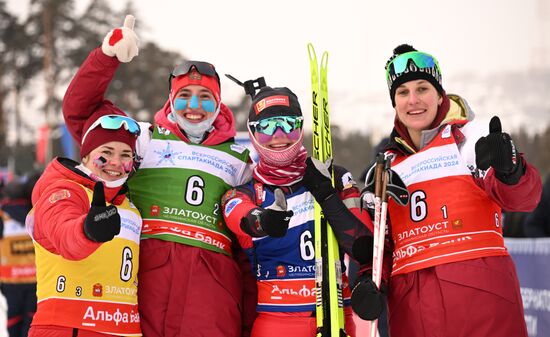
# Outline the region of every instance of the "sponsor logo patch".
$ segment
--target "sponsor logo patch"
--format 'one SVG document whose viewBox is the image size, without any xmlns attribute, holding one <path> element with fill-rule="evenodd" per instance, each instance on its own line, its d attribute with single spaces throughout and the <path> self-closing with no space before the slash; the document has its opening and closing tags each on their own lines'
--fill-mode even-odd
<svg viewBox="0 0 550 337">
<path fill-rule="evenodd" d="M 278 265 L 276 269 L 277 271 L 277 277 L 282 277 L 286 276 L 286 270 L 285 266 L 281 265 L 279 265 L 279 267 Z"/>
<path fill-rule="evenodd" d="M 97 283 L 93 285 L 93 293 L 92 291 L 93 296 L 98 297 L 102 297 L 103 295 L 103 286 L 99 283 Z"/>
<path fill-rule="evenodd" d="M 154 150 L 154 151 L 157 155 L 158 159 L 157 166 L 164 163 L 165 162 L 169 163 L 174 166 L 176 165 L 174 161 L 174 158 L 182 153 L 183 152 L 176 152 L 171 148 L 171 144 L 170 142 L 166 142 L 167 145 L 165 149 L 158 151 L 159 150 Z"/>
<path fill-rule="evenodd" d="M 263 99 L 258 102 L 254 105 L 254 108 L 257 116 L 261 111 L 272 106 L 289 106 L 289 100 L 288 96 L 278 95 L 274 95 L 276 96 L 270 96 Z"/>
<path fill-rule="evenodd" d="M 156 205 L 152 205 L 150 208 L 150 215 L 153 216 L 158 216 L 160 213 L 160 206 Z"/>
<path fill-rule="evenodd" d="M 223 206 L 224 205 L 231 199 L 235 197 L 237 193 L 235 189 L 232 189 L 228 191 L 222 196 L 221 202 Z"/>
<path fill-rule="evenodd" d="M 455 229 L 461 229 L 463 227 L 463 223 L 461 219 L 456 219 L 458 220 L 453 220 L 452 223 L 452 228 Z"/>
<path fill-rule="evenodd" d="M 190 80 L 199 81 L 202 79 L 202 75 L 198 72 L 195 70 L 193 70 L 193 71 L 189 73 L 189 78 Z"/>
<path fill-rule="evenodd" d="M 226 204 L 225 211 L 225 216 L 228 217 L 229 215 L 236 206 L 242 202 L 242 199 L 238 198 L 236 198 L 231 200 Z"/>
<path fill-rule="evenodd" d="M 61 191 L 57 191 L 51 194 L 48 200 L 52 204 L 60 200 L 69 198 L 70 196 L 70 192 L 67 190 L 59 190 Z"/>
</svg>

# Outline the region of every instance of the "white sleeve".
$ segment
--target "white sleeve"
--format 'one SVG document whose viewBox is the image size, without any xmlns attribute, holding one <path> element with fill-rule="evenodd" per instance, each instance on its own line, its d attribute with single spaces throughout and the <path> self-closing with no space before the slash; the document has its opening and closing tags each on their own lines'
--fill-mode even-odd
<svg viewBox="0 0 550 337">
<path fill-rule="evenodd" d="M 136 161 L 141 162 L 147 151 L 147 149 L 152 137 L 152 133 L 151 128 L 152 124 L 147 122 L 138 122 L 139 126 L 140 126 L 141 132 L 136 142 L 136 157 L 137 155 Z"/>
<path fill-rule="evenodd" d="M 476 121 L 469 122 L 460 129 L 464 136 L 465 140 L 461 145 L 459 149 L 461 155 L 463 159 L 467 164 L 468 168 L 473 172 L 477 169 L 476 163 L 475 145 L 478 140 L 482 137 L 488 135 L 489 131 L 488 129 L 488 125 L 480 123 Z"/>
<path fill-rule="evenodd" d="M 246 164 L 244 168 L 242 173 L 241 173 L 239 181 L 236 186 L 244 184 L 248 182 L 252 179 L 253 173 L 253 167 L 256 165 L 252 164 Z"/>
</svg>

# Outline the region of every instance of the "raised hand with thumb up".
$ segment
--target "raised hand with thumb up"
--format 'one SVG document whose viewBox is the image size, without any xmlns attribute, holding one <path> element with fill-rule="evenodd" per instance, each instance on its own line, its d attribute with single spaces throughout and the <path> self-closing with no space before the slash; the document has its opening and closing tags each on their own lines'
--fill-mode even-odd
<svg viewBox="0 0 550 337">
<path fill-rule="evenodd" d="M 240 225 L 242 230 L 253 237 L 262 237 L 267 235 L 273 237 L 281 237 L 285 236 L 288 229 L 290 220 L 294 213 L 292 210 L 287 211 L 287 204 L 286 199 L 282 190 L 277 188 L 274 192 L 275 199 L 272 205 L 265 208 L 255 208 L 250 211 L 247 216 L 242 218 Z"/>
<path fill-rule="evenodd" d="M 112 57 L 116 56 L 119 61 L 125 63 L 130 62 L 134 57 L 138 55 L 139 43 L 139 39 L 133 30 L 134 28 L 135 19 L 133 15 L 127 15 L 124 21 L 123 27 L 116 28 L 110 31 L 105 37 L 103 41 L 102 48 L 103 53 Z"/>
<path fill-rule="evenodd" d="M 103 183 L 101 182 L 97 182 L 94 187 L 94 191 L 91 206 L 84 222 L 84 232 L 87 238 L 96 242 L 106 242 L 112 240 L 120 232 L 121 224 L 121 219 L 117 209 L 114 205 L 106 206 Z"/>
<path fill-rule="evenodd" d="M 525 171 L 522 160 L 509 134 L 502 132 L 501 123 L 499 117 L 495 116 L 491 120 L 489 126 L 489 135 L 480 138 L 475 144 L 476 162 L 477 167 L 482 170 L 487 170 L 490 166 L 494 169 L 496 177 L 505 184 L 512 185 L 517 183 Z"/>
</svg>

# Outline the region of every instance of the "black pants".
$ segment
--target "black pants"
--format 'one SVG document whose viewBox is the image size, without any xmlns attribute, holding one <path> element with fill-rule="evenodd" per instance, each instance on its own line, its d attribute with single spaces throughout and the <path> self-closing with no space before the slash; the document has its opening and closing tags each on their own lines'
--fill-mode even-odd
<svg viewBox="0 0 550 337">
<path fill-rule="evenodd" d="M 10 337 L 27 337 L 29 328 L 34 314 L 36 311 L 37 300 L 36 295 L 36 283 L 32 283 L 28 284 L 1 284 L 0 289 L 6 298 L 8 307 L 8 332 Z"/>
</svg>

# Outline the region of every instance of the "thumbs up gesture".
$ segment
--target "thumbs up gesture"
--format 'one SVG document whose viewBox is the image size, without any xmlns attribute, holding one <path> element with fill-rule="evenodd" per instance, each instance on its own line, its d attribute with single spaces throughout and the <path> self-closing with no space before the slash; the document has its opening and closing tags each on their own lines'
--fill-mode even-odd
<svg viewBox="0 0 550 337">
<path fill-rule="evenodd" d="M 477 167 L 482 170 L 486 170 L 491 166 L 495 171 L 495 176 L 501 181 L 509 185 L 513 185 L 517 183 L 525 171 L 523 165 L 522 160 L 509 134 L 502 132 L 501 123 L 499 117 L 495 116 L 491 120 L 489 126 L 489 135 L 480 138 L 475 144 L 476 162 Z"/>
<path fill-rule="evenodd" d="M 241 219 L 241 229 L 253 237 L 263 237 L 267 235 L 273 237 L 281 237 L 285 236 L 288 229 L 290 220 L 294 213 L 292 210 L 287 211 L 287 204 L 286 199 L 282 190 L 278 188 L 274 192 L 275 199 L 272 205 L 265 208 L 258 207 L 251 210 L 247 215 Z"/>
<path fill-rule="evenodd" d="M 274 192 L 275 200 L 273 204 L 264 209 L 260 216 L 260 226 L 267 235 L 274 237 L 281 237 L 285 236 L 288 229 L 290 220 L 293 215 L 293 211 L 287 211 L 287 204 L 286 199 L 282 190 L 278 188 Z"/>
<path fill-rule="evenodd" d="M 112 240 L 120 232 L 121 224 L 121 219 L 117 209 L 114 205 L 106 206 L 103 183 L 101 182 L 97 182 L 94 187 L 93 197 L 90 209 L 84 221 L 84 232 L 87 238 L 96 242 L 106 242 Z"/>
<path fill-rule="evenodd" d="M 104 54 L 112 57 L 116 56 L 119 61 L 125 63 L 130 62 L 134 57 L 138 55 L 139 43 L 139 39 L 133 30 L 134 28 L 135 19 L 133 15 L 127 15 L 124 21 L 123 27 L 116 28 L 110 31 L 105 37 L 102 44 L 102 50 Z"/>
</svg>

